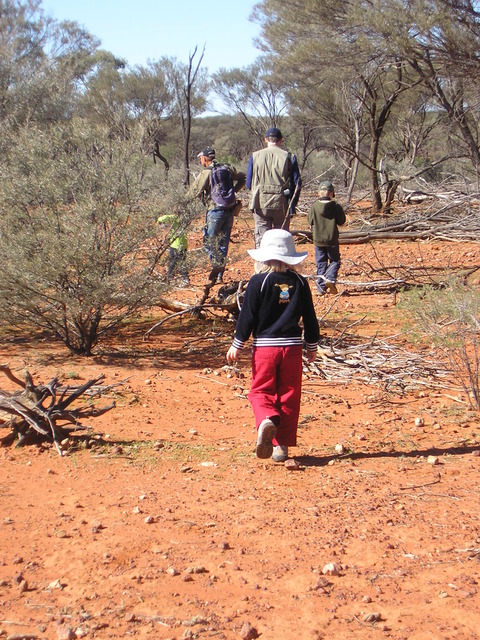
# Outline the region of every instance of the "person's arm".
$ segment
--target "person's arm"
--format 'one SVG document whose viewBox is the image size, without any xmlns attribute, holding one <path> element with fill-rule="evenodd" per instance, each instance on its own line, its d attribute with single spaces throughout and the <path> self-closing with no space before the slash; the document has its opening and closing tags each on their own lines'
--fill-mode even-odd
<svg viewBox="0 0 480 640">
<path fill-rule="evenodd" d="M 290 210 L 294 211 L 299 199 L 302 183 L 298 162 L 296 156 L 292 153 L 292 161 L 290 173 L 291 179 L 291 184 L 293 191 L 292 197 L 290 201 Z"/>
<path fill-rule="evenodd" d="M 235 183 L 234 186 L 235 193 L 237 193 L 245 186 L 246 180 L 246 174 L 243 172 L 237 171 L 234 167 L 233 169 L 233 179 Z"/>
<path fill-rule="evenodd" d="M 310 209 L 310 210 L 307 215 L 307 222 L 311 228 L 313 226 L 315 218 L 314 213 L 314 204 L 313 204 Z"/>
<path fill-rule="evenodd" d="M 320 337 L 318 320 L 316 315 L 311 292 L 307 279 L 303 278 L 304 282 L 304 307 L 302 316 L 304 328 L 304 338 L 306 349 L 307 360 L 310 363 L 314 361 L 316 357 L 318 348 L 318 342 Z"/>
<path fill-rule="evenodd" d="M 340 206 L 337 202 L 336 217 L 336 223 L 338 226 L 342 226 L 345 224 L 346 220 L 346 216 L 344 210 L 341 205 Z"/>
<path fill-rule="evenodd" d="M 236 325 L 233 346 L 238 349 L 242 349 L 247 341 L 250 337 L 257 323 L 258 311 L 260 303 L 260 291 L 263 280 L 258 275 L 251 278 L 246 288 L 241 310 Z"/>
<path fill-rule="evenodd" d="M 294 153 L 292 155 L 291 174 L 292 176 L 294 187 L 297 188 L 297 184 L 299 185 L 298 188 L 299 190 L 301 187 L 301 177 L 297 159 Z"/>
<path fill-rule="evenodd" d="M 240 350 L 244 348 L 245 344 L 252 332 L 256 317 L 256 311 L 258 304 L 259 287 L 258 283 L 253 284 L 251 279 L 247 286 L 241 310 L 237 322 L 233 343 L 227 352 L 226 357 L 228 364 L 236 364 Z"/>
<path fill-rule="evenodd" d="M 253 155 L 251 155 L 249 160 L 246 177 L 246 188 L 250 190 L 252 185 L 253 167 Z"/>
<path fill-rule="evenodd" d="M 198 197 L 202 197 L 203 194 L 208 194 L 210 190 L 210 171 L 204 170 L 198 175 L 193 183 L 188 190 L 186 196 L 187 199 L 194 199 Z"/>
</svg>

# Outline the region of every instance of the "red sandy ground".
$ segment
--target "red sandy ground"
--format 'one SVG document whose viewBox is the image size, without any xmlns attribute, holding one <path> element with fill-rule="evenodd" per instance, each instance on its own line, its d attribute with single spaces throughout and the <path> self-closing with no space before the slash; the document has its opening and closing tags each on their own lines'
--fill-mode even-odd
<svg viewBox="0 0 480 640">
<path fill-rule="evenodd" d="M 305 373 L 298 447 L 291 452 L 304 469 L 290 472 L 284 465 L 255 459 L 252 414 L 247 398 L 250 372 L 248 351 L 241 358 L 238 376 L 223 366 L 234 326 L 218 314 L 201 321 L 185 317 L 167 321 L 144 342 L 143 333 L 166 314 L 161 311 L 127 329 L 89 359 L 74 357 L 45 341 L 1 341 L 0 358 L 18 375 L 27 368 L 37 382 L 46 382 L 54 375 L 74 385 L 105 373 L 105 384 L 128 380 L 108 395 L 116 400 L 116 408 L 90 423 L 96 433 L 103 434 L 109 445 L 75 447 L 63 458 L 49 446 L 0 449 L 0 638 L 225 638 L 258 637 L 264 640 L 372 639 L 419 640 L 472 640 L 480 638 L 479 421 L 458 389 L 427 388 L 400 393 L 354 379 L 348 384 Z M 348 281 L 353 264 L 406 264 L 479 264 L 478 244 L 391 242 L 343 247 L 341 277 Z M 348 323 L 361 320 L 355 330 L 361 335 L 393 336 L 401 326 L 392 294 L 357 293 L 340 297 L 332 314 Z M 252 223 L 242 218 L 237 221 L 227 280 L 247 279 L 253 265 L 244 252 L 251 242 Z M 203 263 L 192 272 L 192 286 L 170 296 L 195 303 L 201 293 L 208 267 Z M 321 318 L 333 300 L 314 298 Z M 312 245 L 303 272 L 314 273 Z M 321 573 L 330 562 L 337 576 Z M 342 444 L 347 454 L 338 455 L 335 445 Z M 13 389 L 6 378 L 0 386 Z"/>
</svg>

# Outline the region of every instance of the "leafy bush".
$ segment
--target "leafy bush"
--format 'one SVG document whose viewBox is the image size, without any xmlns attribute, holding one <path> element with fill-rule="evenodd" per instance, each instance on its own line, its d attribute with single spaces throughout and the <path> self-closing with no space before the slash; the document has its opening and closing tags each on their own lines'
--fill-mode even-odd
<svg viewBox="0 0 480 640">
<path fill-rule="evenodd" d="M 183 199 L 181 182 L 165 181 L 161 172 L 142 151 L 143 132 L 140 127 L 133 127 L 125 139 L 112 138 L 106 129 L 74 119 L 68 126 L 54 127 L 47 131 L 32 126 L 11 134 L 8 154 L 0 164 L 0 247 L 3 268 L 0 273 L 0 316 L 10 325 L 36 325 L 64 343 L 73 353 L 89 355 L 100 336 L 112 331 L 125 319 L 153 304 L 164 285 L 155 270 L 168 245 L 168 238 L 158 237 L 157 215 Z M 190 213 L 187 206 L 182 213 L 188 226 Z"/>
<path fill-rule="evenodd" d="M 409 333 L 416 339 L 427 339 L 446 354 L 453 370 L 466 393 L 471 407 L 480 410 L 480 292 L 456 280 L 451 280 L 444 289 L 435 289 L 429 286 L 404 294 L 400 307 L 407 311 L 411 320 L 408 327 Z"/>
</svg>

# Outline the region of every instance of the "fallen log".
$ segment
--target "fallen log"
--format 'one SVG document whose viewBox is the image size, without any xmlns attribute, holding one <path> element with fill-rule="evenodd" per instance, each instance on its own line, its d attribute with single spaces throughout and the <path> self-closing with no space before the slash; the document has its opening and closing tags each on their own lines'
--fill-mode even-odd
<svg viewBox="0 0 480 640">
<path fill-rule="evenodd" d="M 435 230 L 428 229 L 420 231 L 369 231 L 363 232 L 359 231 L 341 232 L 339 235 L 339 245 L 348 245 L 365 244 L 375 240 L 422 240 L 435 238 L 450 241 L 457 239 L 450 231 L 450 229 L 445 229 L 441 234 L 439 229 Z M 312 232 L 307 230 L 292 230 L 291 234 L 296 237 L 305 242 L 312 242 Z M 477 237 L 472 237 L 466 233 L 463 240 L 477 241 Z"/>
<path fill-rule="evenodd" d="M 462 207 L 458 202 L 450 202 L 438 209 L 425 211 L 414 211 L 394 218 L 390 217 L 374 220 L 356 219 L 348 229 L 339 229 L 339 241 L 340 245 L 351 244 L 359 244 L 382 240 L 414 240 L 437 239 L 449 241 L 467 241 L 478 242 L 480 230 L 480 220 L 477 211 L 472 202 L 465 202 Z M 290 231 L 296 237 L 298 242 L 312 242 L 312 231 L 308 228 Z"/>
<path fill-rule="evenodd" d="M 246 285 L 245 281 L 235 281 L 221 287 L 216 294 L 208 298 L 213 284 L 206 285 L 203 294 L 197 303 L 190 305 L 172 300 L 160 299 L 158 303 L 159 308 L 174 312 L 153 325 L 153 326 L 145 332 L 143 339 L 145 342 L 153 332 L 166 322 L 172 319 L 183 315 L 189 313 L 193 315 L 199 315 L 205 311 L 212 310 L 217 310 L 226 312 L 228 316 L 237 316 L 240 310 Z"/>
<path fill-rule="evenodd" d="M 14 375 L 8 365 L 0 365 L 0 370 L 9 379 L 23 389 L 19 391 L 9 392 L 0 389 L 0 428 L 10 429 L 9 433 L 0 439 L 0 446 L 10 445 L 16 441 L 16 447 L 31 442 L 45 441 L 53 443 L 60 455 L 65 455 L 70 433 L 91 428 L 82 424 L 82 419 L 100 416 L 115 407 L 115 401 L 99 409 L 91 403 L 73 409 L 72 403 L 88 394 L 91 398 L 99 396 L 114 385 L 101 388 L 97 386 L 105 377 L 102 375 L 77 387 L 61 386 L 56 377 L 46 384 L 35 384 L 30 373 L 26 370 L 23 382 Z"/>
</svg>

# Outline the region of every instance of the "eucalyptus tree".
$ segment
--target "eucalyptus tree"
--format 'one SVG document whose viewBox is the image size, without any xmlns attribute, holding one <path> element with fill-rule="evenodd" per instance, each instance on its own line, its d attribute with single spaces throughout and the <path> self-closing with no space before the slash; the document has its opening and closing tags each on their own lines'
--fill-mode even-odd
<svg viewBox="0 0 480 640">
<path fill-rule="evenodd" d="M 78 86 L 91 68 L 92 57 L 99 45 L 99 41 L 75 23 L 69 22 L 60 23 L 45 15 L 38 0 L 0 0 L 0 122 L 5 126 L 17 126 L 27 122 L 39 122 L 48 123 L 69 118 L 76 107 L 72 98 Z"/>
<path fill-rule="evenodd" d="M 286 92 L 291 119 L 301 131 L 302 135 L 299 154 L 303 167 L 315 152 L 327 151 L 342 164 L 344 186 L 347 187 L 347 201 L 349 203 L 357 175 L 362 141 L 367 135 L 362 101 L 357 99 L 353 93 L 351 84 L 338 77 L 335 84 L 326 81 L 317 83 L 297 82 L 293 88 Z M 338 169 L 332 166 L 325 177 L 337 180 Z"/>
<path fill-rule="evenodd" d="M 296 91 L 316 92 L 319 86 L 333 92 L 341 81 L 351 95 L 357 115 L 361 115 L 360 130 L 368 132 L 355 157 L 369 169 L 374 209 L 382 207 L 381 182 L 381 161 L 389 151 L 384 144 L 385 134 L 392 129 L 392 119 L 408 101 L 408 96 L 412 95 L 412 107 L 421 127 L 422 114 L 444 111 L 451 125 L 445 144 L 434 164 L 449 156 L 468 157 L 476 172 L 480 161 L 478 106 L 478 79 L 480 75 L 480 15 L 477 3 L 470 0 L 313 0 L 293 0 L 286 4 L 278 0 L 263 0 L 256 5 L 253 16 L 262 26 L 261 41 L 265 52 L 269 52 L 274 67 Z M 425 103 L 418 109 L 417 101 L 421 85 Z M 314 104 L 314 112 L 323 120 L 325 110 Z M 423 133 L 429 135 L 429 127 L 423 127 Z"/>
<path fill-rule="evenodd" d="M 345 112 L 336 121 L 343 121 L 343 126 L 338 129 L 339 136 L 344 135 L 345 124 L 351 122 L 358 130 L 354 144 L 347 138 L 344 149 L 350 149 L 350 153 L 369 170 L 373 209 L 379 211 L 382 207 L 379 160 L 381 140 L 398 99 L 412 84 L 411 78 L 407 75 L 404 61 L 378 47 L 378 40 L 372 38 L 367 19 L 372 10 L 372 3 L 362 0 L 354 3 L 336 0 L 314 0 L 284 3 L 279 0 L 264 0 L 256 5 L 256 16 L 262 27 L 261 39 L 265 50 L 271 50 L 272 61 L 278 74 L 282 75 L 294 90 L 317 93 L 320 86 L 324 92 L 337 93 L 340 84 L 343 88 L 343 98 L 347 87 L 351 100 L 336 100 L 335 107 L 337 111 L 343 108 Z M 322 105 L 313 105 L 313 112 L 328 122 L 332 120 L 331 113 Z M 368 137 L 361 134 L 362 129 L 367 132 Z M 361 138 L 363 145 L 358 144 Z"/>
<path fill-rule="evenodd" d="M 221 69 L 212 76 L 214 92 L 221 97 L 225 105 L 233 112 L 241 115 L 249 128 L 257 138 L 259 142 L 263 143 L 265 132 L 270 126 L 281 127 L 283 117 L 286 113 L 285 90 L 285 81 L 281 78 L 275 77 L 272 67 L 266 57 L 259 57 L 256 62 L 245 68 Z"/>
<path fill-rule="evenodd" d="M 388 0 L 383 14 L 384 22 L 382 26 L 377 23 L 374 27 L 381 38 L 384 47 L 404 59 L 418 78 L 429 95 L 430 108 L 438 109 L 444 112 L 450 121 L 451 129 L 458 134 L 455 144 L 456 154 L 466 155 L 477 173 L 480 168 L 480 147 L 479 143 L 480 121 L 478 116 L 480 68 L 480 15 L 478 2 L 467 0 Z"/>
<path fill-rule="evenodd" d="M 129 112 L 137 122 L 142 122 L 145 128 L 146 144 L 147 150 L 153 154 L 154 162 L 157 158 L 164 164 L 166 176 L 170 167 L 168 159 L 160 152 L 160 145 L 166 140 L 171 129 L 171 125 L 175 112 L 175 102 L 174 95 L 168 82 L 165 71 L 161 63 L 157 61 L 148 61 L 146 66 L 137 65 L 125 76 L 125 101 Z"/>
<path fill-rule="evenodd" d="M 97 64 L 94 71 L 90 75 L 80 98 L 79 113 L 91 122 L 102 123 L 109 127 L 112 135 L 127 138 L 132 127 L 141 124 L 144 129 L 144 147 L 145 153 L 161 160 L 168 172 L 169 165 L 168 160 L 160 152 L 160 145 L 168 135 L 175 108 L 175 99 L 167 82 L 164 68 L 160 62 L 150 61 L 145 65 L 138 65 L 132 68 L 127 67 L 124 61 L 116 59 L 112 54 L 102 52 L 102 55 L 97 54 Z"/>
</svg>

